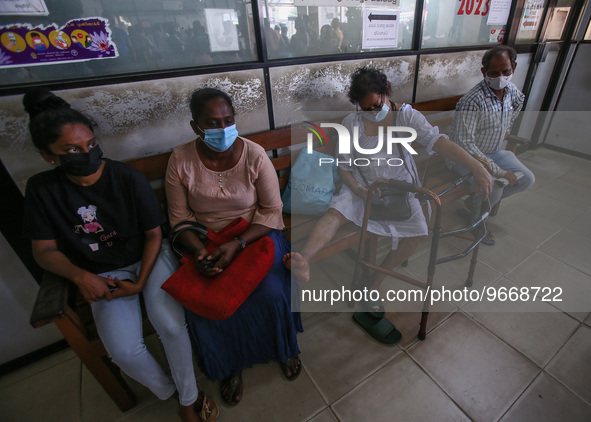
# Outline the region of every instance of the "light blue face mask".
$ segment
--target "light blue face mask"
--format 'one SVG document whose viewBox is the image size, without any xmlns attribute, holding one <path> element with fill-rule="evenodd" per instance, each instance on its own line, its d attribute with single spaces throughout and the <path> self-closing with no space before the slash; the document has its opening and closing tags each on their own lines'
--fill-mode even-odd
<svg viewBox="0 0 591 422">
<path fill-rule="evenodd" d="M 385 101 L 384 103 L 381 110 L 376 114 L 375 113 L 374 115 L 375 111 L 362 111 L 361 113 L 362 117 L 366 118 L 368 120 L 375 122 L 379 122 L 383 120 L 387 115 L 390 110 L 389 106 L 388 106 Z"/>
<path fill-rule="evenodd" d="M 230 148 L 238 137 L 238 132 L 235 124 L 226 128 L 210 129 L 201 129 L 204 133 L 204 137 L 203 141 L 208 147 L 214 151 L 219 152 L 223 152 Z"/>
</svg>

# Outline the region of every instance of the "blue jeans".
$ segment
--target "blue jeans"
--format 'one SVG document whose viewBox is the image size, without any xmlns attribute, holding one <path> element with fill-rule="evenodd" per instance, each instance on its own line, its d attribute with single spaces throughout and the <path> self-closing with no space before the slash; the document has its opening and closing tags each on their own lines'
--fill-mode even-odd
<svg viewBox="0 0 591 422">
<path fill-rule="evenodd" d="M 149 389 L 160 399 L 165 400 L 172 396 L 178 389 L 180 405 L 187 406 L 196 402 L 198 393 L 193 366 L 192 351 L 183 306 L 159 287 L 177 270 L 178 261 L 169 249 L 167 241 L 163 241 L 159 256 L 142 292 L 148 316 L 163 345 L 173 378 L 166 374 L 145 346 L 142 331 L 142 318 L 140 306 L 139 295 L 122 297 L 108 301 L 104 299 L 92 303 L 91 307 L 98 333 L 111 359 L 128 375 Z M 111 276 L 118 279 L 136 281 L 140 269 L 141 261 L 126 267 L 99 274 L 103 277 Z"/>
<path fill-rule="evenodd" d="M 492 191 L 489 196 L 489 200 L 491 208 L 500 200 L 516 193 L 524 191 L 532 186 L 535 181 L 535 177 L 533 173 L 519 161 L 513 152 L 505 150 L 500 150 L 494 153 L 485 156 L 495 162 L 501 169 L 510 171 L 514 173 L 519 172 L 523 173 L 523 177 L 519 179 L 515 185 L 508 185 L 504 187 L 500 187 L 494 184 Z M 471 204 L 470 208 L 472 212 L 472 222 L 476 221 L 480 214 L 480 208 L 482 201 L 482 195 L 476 194 L 471 196 L 470 202 Z M 463 176 L 471 171 L 456 163 L 451 169 Z M 473 185 L 473 177 L 469 180 Z"/>
</svg>

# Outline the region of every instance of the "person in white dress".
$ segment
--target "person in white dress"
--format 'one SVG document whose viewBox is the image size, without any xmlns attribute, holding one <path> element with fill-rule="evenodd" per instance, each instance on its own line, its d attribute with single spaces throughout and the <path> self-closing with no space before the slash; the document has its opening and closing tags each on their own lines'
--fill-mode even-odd
<svg viewBox="0 0 591 422">
<path fill-rule="evenodd" d="M 361 67 L 354 72 L 348 94 L 350 100 L 359 110 L 346 116 L 342 123 L 353 135 L 353 128 L 357 127 L 359 132 L 359 146 L 365 149 L 375 148 L 379 142 L 378 131 L 387 126 L 402 126 L 414 128 L 417 133 L 416 141 L 423 145 L 429 154 L 437 153 L 469 169 L 473 173 L 477 192 L 481 192 L 486 199 L 492 188 L 492 178 L 485 168 L 474 158 L 429 123 L 423 115 L 409 105 L 396 103 L 391 98 L 391 86 L 383 72 L 371 67 Z M 292 252 L 284 257 L 284 263 L 301 283 L 310 280 L 309 264 L 313 257 L 329 243 L 340 226 L 349 221 L 361 226 L 369 184 L 380 179 L 394 179 L 420 184 L 414 159 L 405 148 L 392 148 L 391 154 L 387 154 L 387 142 L 383 142 L 383 149 L 371 156 L 371 165 L 354 166 L 354 160 L 363 156 L 352 147 L 350 155 L 337 152 L 339 174 L 344 182 L 339 193 L 334 196 L 327 212 L 315 225 L 301 252 Z M 392 270 L 412 256 L 428 233 L 427 223 L 418 199 L 411 195 L 410 203 L 412 211 L 411 217 L 404 221 L 369 221 L 368 229 L 371 233 L 392 237 L 392 249 L 380 264 L 382 268 Z M 376 272 L 367 283 L 368 288 L 377 290 L 385 277 L 384 273 Z M 388 158 L 401 158 L 405 165 L 393 166 L 385 164 Z M 375 160 L 382 157 L 386 160 Z"/>
</svg>

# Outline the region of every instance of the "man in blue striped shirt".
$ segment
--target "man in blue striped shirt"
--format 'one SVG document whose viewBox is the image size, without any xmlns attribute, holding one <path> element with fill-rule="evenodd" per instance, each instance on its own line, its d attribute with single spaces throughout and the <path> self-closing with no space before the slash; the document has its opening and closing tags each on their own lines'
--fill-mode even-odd
<svg viewBox="0 0 591 422">
<path fill-rule="evenodd" d="M 513 152 L 500 149 L 502 143 L 523 106 L 524 96 L 510 80 L 516 67 L 516 51 L 509 46 L 496 46 L 485 53 L 482 59 L 482 72 L 484 79 L 458 101 L 450 138 L 473 156 L 486 159 L 491 165 L 494 177 L 500 179 L 494 186 L 489 198 L 491 208 L 501 199 L 525 190 L 532 186 L 535 180 L 534 174 L 520 162 Z M 475 194 L 465 201 L 471 221 L 475 221 L 479 215 L 482 196 Z M 462 166 L 448 161 L 448 166 L 461 175 L 468 174 L 468 170 Z M 493 245 L 495 240 L 489 230 L 487 237 L 483 243 Z"/>
</svg>

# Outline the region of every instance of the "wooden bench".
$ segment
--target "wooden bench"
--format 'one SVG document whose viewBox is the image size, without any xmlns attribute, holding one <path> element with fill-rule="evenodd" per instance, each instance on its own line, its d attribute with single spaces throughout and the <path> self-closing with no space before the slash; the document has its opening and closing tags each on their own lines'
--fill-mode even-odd
<svg viewBox="0 0 591 422">
<path fill-rule="evenodd" d="M 101 342 L 96 333 L 89 306 L 82 300 L 74 285 L 62 278 L 46 272 L 43 278 L 30 321 L 35 328 L 50 323 L 55 323 L 71 347 L 117 405 L 124 412 L 135 405 L 135 397 L 116 366 L 111 363 Z M 286 149 L 292 145 L 292 128 L 288 127 L 247 136 L 249 139 L 261 145 L 271 156 L 271 160 L 278 174 L 279 185 L 282 190 L 287 186 L 292 161 L 292 157 Z M 436 155 L 417 163 L 422 178 L 429 189 L 439 192 L 458 178 L 457 174 L 447 169 L 442 158 Z M 163 180 L 171 152 L 129 161 L 126 163 L 142 172 L 152 184 L 159 199 L 164 200 Z M 360 240 L 360 229 L 351 222 L 342 226 L 332 241 L 313 259 L 317 261 L 358 245 Z M 285 215 L 285 235 L 293 241 L 303 240 L 299 236 L 310 232 L 317 218 Z M 455 109 L 455 105 L 460 96 L 447 99 L 418 103 L 413 106 L 420 111 L 447 111 Z M 444 197 L 443 204 L 447 203 L 470 193 L 470 184 L 464 183 L 451 194 Z M 365 255 L 371 259 L 376 256 L 377 236 L 370 235 L 364 247 Z M 146 318 L 144 335 L 154 332 Z M 326 153 L 332 153 L 328 147 L 318 149 Z M 449 121 L 440 120 L 433 124 L 449 124 Z M 299 138 L 303 144 L 306 140 L 305 135 Z"/>
</svg>

